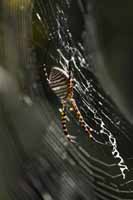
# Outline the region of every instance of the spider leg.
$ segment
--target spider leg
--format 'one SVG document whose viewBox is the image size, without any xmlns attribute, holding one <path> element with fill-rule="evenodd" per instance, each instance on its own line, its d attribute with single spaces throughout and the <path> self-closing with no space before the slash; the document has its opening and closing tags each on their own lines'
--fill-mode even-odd
<svg viewBox="0 0 133 200">
<path fill-rule="evenodd" d="M 45 77 L 48 82 L 49 83 L 50 83 L 50 79 L 49 81 L 47 70 L 45 65 L 42 65 L 45 67 L 43 68 Z"/>
<path fill-rule="evenodd" d="M 67 120 L 65 119 L 67 119 L 66 110 L 66 102 L 64 102 L 62 103 L 61 116 L 61 122 L 64 134 L 68 140 L 69 141 L 72 143 L 76 143 L 75 138 L 76 140 L 76 137 L 71 135 L 69 135 L 68 130 L 66 124 Z"/>
<path fill-rule="evenodd" d="M 89 136 L 91 139 L 93 137 L 91 133 L 92 129 L 89 128 L 87 124 L 83 118 L 83 117 L 79 110 L 75 100 L 72 98 L 70 101 L 72 105 L 74 111 L 79 122 L 81 126 Z"/>
</svg>

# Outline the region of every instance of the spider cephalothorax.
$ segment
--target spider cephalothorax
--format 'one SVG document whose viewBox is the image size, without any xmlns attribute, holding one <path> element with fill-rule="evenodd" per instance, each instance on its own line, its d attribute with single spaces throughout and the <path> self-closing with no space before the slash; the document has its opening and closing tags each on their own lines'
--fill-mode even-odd
<svg viewBox="0 0 133 200">
<path fill-rule="evenodd" d="M 48 81 L 50 86 L 53 91 L 61 101 L 62 106 L 61 111 L 61 121 L 64 133 L 69 141 L 71 142 L 75 142 L 75 137 L 71 135 L 69 135 L 66 125 L 67 118 L 66 109 L 68 103 L 70 104 L 71 108 L 71 109 L 76 115 L 76 117 L 80 124 L 83 129 L 84 127 L 85 132 L 87 133 L 89 137 L 92 137 L 91 132 L 91 130 L 87 124 L 84 120 L 82 115 L 79 110 L 73 95 L 73 82 L 72 73 L 70 72 L 68 73 L 58 67 L 53 67 L 51 70 L 49 77 L 49 79 L 45 68 L 45 75 Z"/>
</svg>

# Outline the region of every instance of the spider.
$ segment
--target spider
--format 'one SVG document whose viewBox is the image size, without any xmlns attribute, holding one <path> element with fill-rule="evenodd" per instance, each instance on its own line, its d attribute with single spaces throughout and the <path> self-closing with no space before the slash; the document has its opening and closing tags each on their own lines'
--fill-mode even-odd
<svg viewBox="0 0 133 200">
<path fill-rule="evenodd" d="M 54 66 L 51 70 L 51 71 L 48 78 L 48 75 L 46 70 L 46 66 L 44 69 L 45 73 L 45 76 L 48 82 L 50 87 L 59 99 L 60 99 L 61 103 L 62 106 L 60 110 L 61 116 L 61 122 L 64 134 L 68 140 L 69 141 L 73 143 L 76 143 L 75 138 L 76 140 L 76 137 L 69 134 L 66 124 L 67 122 L 67 114 L 66 109 L 68 104 L 69 105 L 71 106 L 70 109 L 72 111 L 76 114 L 76 117 L 80 125 L 91 139 L 92 137 L 91 132 L 92 130 L 87 124 L 84 119 L 80 111 L 74 98 L 73 87 L 73 78 L 72 73 L 69 69 L 69 73 L 58 67 Z"/>
</svg>

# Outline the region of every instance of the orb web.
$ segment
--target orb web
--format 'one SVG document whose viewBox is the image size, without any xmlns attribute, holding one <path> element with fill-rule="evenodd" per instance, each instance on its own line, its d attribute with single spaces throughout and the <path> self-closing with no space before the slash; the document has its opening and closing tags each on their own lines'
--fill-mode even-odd
<svg viewBox="0 0 133 200">
<path fill-rule="evenodd" d="M 95 140 L 95 143 L 93 143 L 93 150 L 90 151 L 86 149 L 89 148 L 89 142 L 84 135 L 84 141 L 87 140 L 85 144 L 79 140 L 78 153 L 75 151 L 70 152 L 71 156 L 76 157 L 77 163 L 80 159 L 80 164 L 83 169 L 86 169 L 87 173 L 92 174 L 92 176 L 99 180 L 98 186 L 93 185 L 96 189 L 97 193 L 102 190 L 101 187 L 108 189 L 116 192 L 118 188 L 118 185 L 122 187 L 132 182 L 132 178 L 128 176 L 130 172 L 127 156 L 124 156 L 123 151 L 121 151 L 122 146 L 122 141 L 124 140 L 131 145 L 131 138 L 129 133 L 127 132 L 132 130 L 115 105 L 108 95 L 106 95 L 100 85 L 92 70 L 92 66 L 88 61 L 86 54 L 86 50 L 81 42 L 75 42 L 72 34 L 69 28 L 67 19 L 67 15 L 64 8 L 71 6 L 71 2 L 63 1 L 59 4 L 58 1 L 53 7 L 52 1 L 49 0 L 46 7 L 43 4 L 40 0 L 37 4 L 39 8 L 35 14 L 38 19 L 39 23 L 45 23 L 43 18 L 44 14 L 49 21 L 48 29 L 49 31 L 48 35 L 49 41 L 53 46 L 54 51 L 47 49 L 46 53 L 50 61 L 55 64 L 68 73 L 70 67 L 74 76 L 74 95 L 78 105 L 89 127 L 93 129 L 93 136 Z M 48 6 L 52 14 L 50 20 L 48 17 L 47 9 L 45 8 Z M 107 187 L 104 180 L 104 176 L 108 179 L 112 180 Z M 102 149 L 103 156 L 95 152 Z M 77 123 L 73 116 L 70 113 L 70 119 L 71 117 L 75 124 Z M 47 58 L 43 64 L 48 66 Z M 42 32 L 43 36 L 43 30 L 39 30 Z M 87 158 L 87 161 L 84 159 Z M 78 137 L 78 133 L 76 136 Z M 132 193 L 132 189 L 130 192 Z"/>
</svg>

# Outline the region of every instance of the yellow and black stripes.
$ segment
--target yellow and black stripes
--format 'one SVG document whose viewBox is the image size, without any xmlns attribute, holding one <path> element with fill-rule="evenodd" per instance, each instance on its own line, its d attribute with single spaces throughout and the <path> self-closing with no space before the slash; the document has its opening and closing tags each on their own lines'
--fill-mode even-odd
<svg viewBox="0 0 133 200">
<path fill-rule="evenodd" d="M 88 136 L 93 138 L 91 134 L 91 130 L 83 118 L 83 117 L 79 110 L 75 100 L 73 96 L 73 80 L 72 73 L 69 68 L 68 73 L 58 67 L 53 67 L 51 70 L 49 77 L 48 79 L 48 76 L 45 68 L 44 68 L 46 79 L 47 79 L 50 86 L 53 91 L 57 96 L 60 100 L 62 105 L 61 112 L 61 121 L 62 127 L 64 134 L 69 141 L 73 143 L 75 143 L 75 138 L 77 137 L 69 135 L 67 127 L 67 121 L 66 108 L 68 101 L 71 105 L 71 109 L 76 115 L 76 117 L 82 128 L 84 129 Z"/>
<path fill-rule="evenodd" d="M 68 131 L 66 125 L 66 118 L 65 105 L 63 104 L 61 111 L 61 121 L 63 130 L 65 135 L 67 136 L 68 135 Z"/>
<path fill-rule="evenodd" d="M 64 134 L 68 140 L 69 141 L 73 143 L 75 143 L 75 138 L 77 137 L 70 135 L 69 136 L 68 130 L 66 125 L 67 121 L 66 110 L 65 112 L 66 107 L 66 103 L 62 103 L 61 116 L 61 122 Z"/>
<path fill-rule="evenodd" d="M 71 78 L 68 83 L 68 87 L 67 98 L 68 100 L 73 98 L 73 80 Z"/>
<path fill-rule="evenodd" d="M 70 99 L 73 109 L 79 122 L 81 126 L 89 136 L 90 137 L 92 137 L 91 133 L 91 129 L 89 128 L 87 124 L 84 120 L 83 117 L 80 112 L 74 99 Z"/>
<path fill-rule="evenodd" d="M 68 93 L 68 84 L 69 80 L 68 82 L 69 79 L 68 74 L 63 70 L 57 67 L 53 67 L 50 73 L 49 79 L 49 83 L 51 88 L 53 91 L 57 96 L 58 97 L 62 100 L 66 98 Z"/>
</svg>

